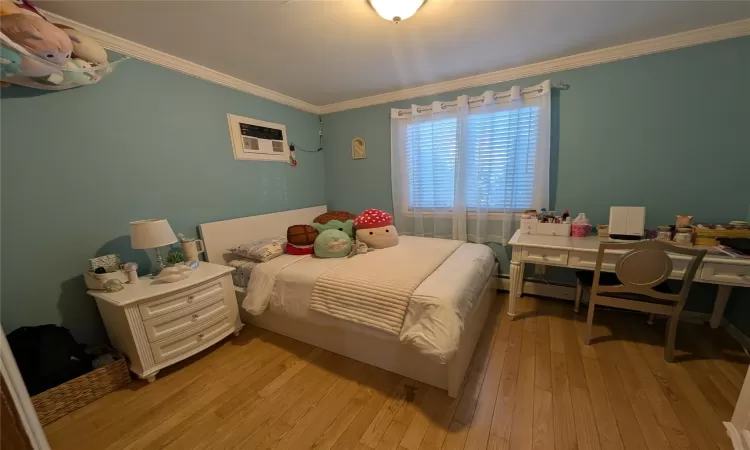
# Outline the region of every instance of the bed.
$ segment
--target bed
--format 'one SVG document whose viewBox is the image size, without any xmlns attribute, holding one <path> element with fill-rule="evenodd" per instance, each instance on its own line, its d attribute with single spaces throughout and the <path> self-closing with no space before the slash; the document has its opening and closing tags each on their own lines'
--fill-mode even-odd
<svg viewBox="0 0 750 450">
<path fill-rule="evenodd" d="M 227 250 L 232 246 L 261 238 L 283 235 L 288 226 L 307 223 L 327 210 L 325 206 L 314 207 L 203 224 L 200 228 L 208 262 L 234 266 L 237 270 L 234 281 L 242 321 L 417 380 L 447 390 L 451 397 L 457 396 L 495 295 L 494 274 L 496 270 L 493 253 L 484 246 L 441 240 L 403 236 L 398 246 L 350 258 L 324 259 L 307 256 L 283 255 L 265 263 L 246 265 Z M 413 254 L 424 258 L 425 264 L 434 263 L 425 279 L 411 292 L 397 331 L 377 326 L 358 319 L 320 312 L 311 306 L 326 274 L 357 266 L 368 267 L 378 261 L 407 261 Z M 446 247 L 442 255 L 430 255 L 430 248 Z M 333 286 L 333 290 L 346 288 Z"/>
</svg>

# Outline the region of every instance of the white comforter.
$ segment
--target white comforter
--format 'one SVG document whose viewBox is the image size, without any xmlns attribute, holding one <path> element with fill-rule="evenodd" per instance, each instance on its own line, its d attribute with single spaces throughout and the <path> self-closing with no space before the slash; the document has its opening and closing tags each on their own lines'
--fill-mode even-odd
<svg viewBox="0 0 750 450">
<path fill-rule="evenodd" d="M 423 353 L 441 362 L 447 362 L 458 348 L 465 320 L 474 307 L 494 265 L 494 255 L 488 247 L 476 244 L 462 243 L 441 265 L 416 288 L 410 299 L 399 335 L 401 341 L 413 345 Z M 262 314 L 269 306 L 275 312 L 300 318 L 323 325 L 353 327 L 362 332 L 381 336 L 385 339 L 391 338 L 388 334 L 363 326 L 331 318 L 310 309 L 309 304 L 315 282 L 327 270 L 350 261 L 346 258 L 334 259 L 323 259 L 306 256 L 283 255 L 266 263 L 260 264 L 253 270 L 242 307 L 253 315 Z M 430 240 L 426 238 L 402 236 L 402 240 Z M 376 252 L 388 252 L 392 249 L 383 249 Z"/>
</svg>

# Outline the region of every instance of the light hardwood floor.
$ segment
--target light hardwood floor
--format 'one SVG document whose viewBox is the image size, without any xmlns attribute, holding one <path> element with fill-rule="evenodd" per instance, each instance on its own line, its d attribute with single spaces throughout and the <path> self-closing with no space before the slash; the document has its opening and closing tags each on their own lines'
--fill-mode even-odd
<svg viewBox="0 0 750 450">
<path fill-rule="evenodd" d="M 247 326 L 240 337 L 225 341 L 213 349 L 162 372 L 154 384 L 137 381 L 44 428 L 54 449 L 299 449 L 390 449 L 399 450 L 470 449 L 731 449 L 721 421 L 730 419 L 749 362 L 739 346 L 721 330 L 681 322 L 677 342 L 677 363 L 665 364 L 662 351 L 663 321 L 648 327 L 644 316 L 620 311 L 597 310 L 594 342 L 589 348 L 582 343 L 585 313 L 574 315 L 571 303 L 525 297 L 519 301 L 522 313 L 513 321 L 504 312 L 506 296 L 500 293 L 489 317 L 459 399 L 451 399 L 443 391 L 263 330 Z"/>
</svg>

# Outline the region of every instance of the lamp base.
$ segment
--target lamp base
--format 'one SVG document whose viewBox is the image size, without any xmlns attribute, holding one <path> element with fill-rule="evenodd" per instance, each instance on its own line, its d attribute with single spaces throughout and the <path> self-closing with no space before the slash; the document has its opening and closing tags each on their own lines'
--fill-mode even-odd
<svg viewBox="0 0 750 450">
<path fill-rule="evenodd" d="M 155 276 L 159 274 L 165 267 L 165 265 L 163 261 L 161 253 L 160 248 L 155 248 L 156 256 L 156 267 L 152 273 L 152 276 Z"/>
</svg>

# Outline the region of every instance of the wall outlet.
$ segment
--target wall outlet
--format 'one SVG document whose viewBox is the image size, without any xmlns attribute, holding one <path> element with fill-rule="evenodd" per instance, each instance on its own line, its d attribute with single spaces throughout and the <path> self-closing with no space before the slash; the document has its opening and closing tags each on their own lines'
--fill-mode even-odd
<svg viewBox="0 0 750 450">
<path fill-rule="evenodd" d="M 536 264 L 534 267 L 534 274 L 537 275 L 544 275 L 546 272 L 546 267 L 547 266 L 543 265 Z"/>
</svg>

